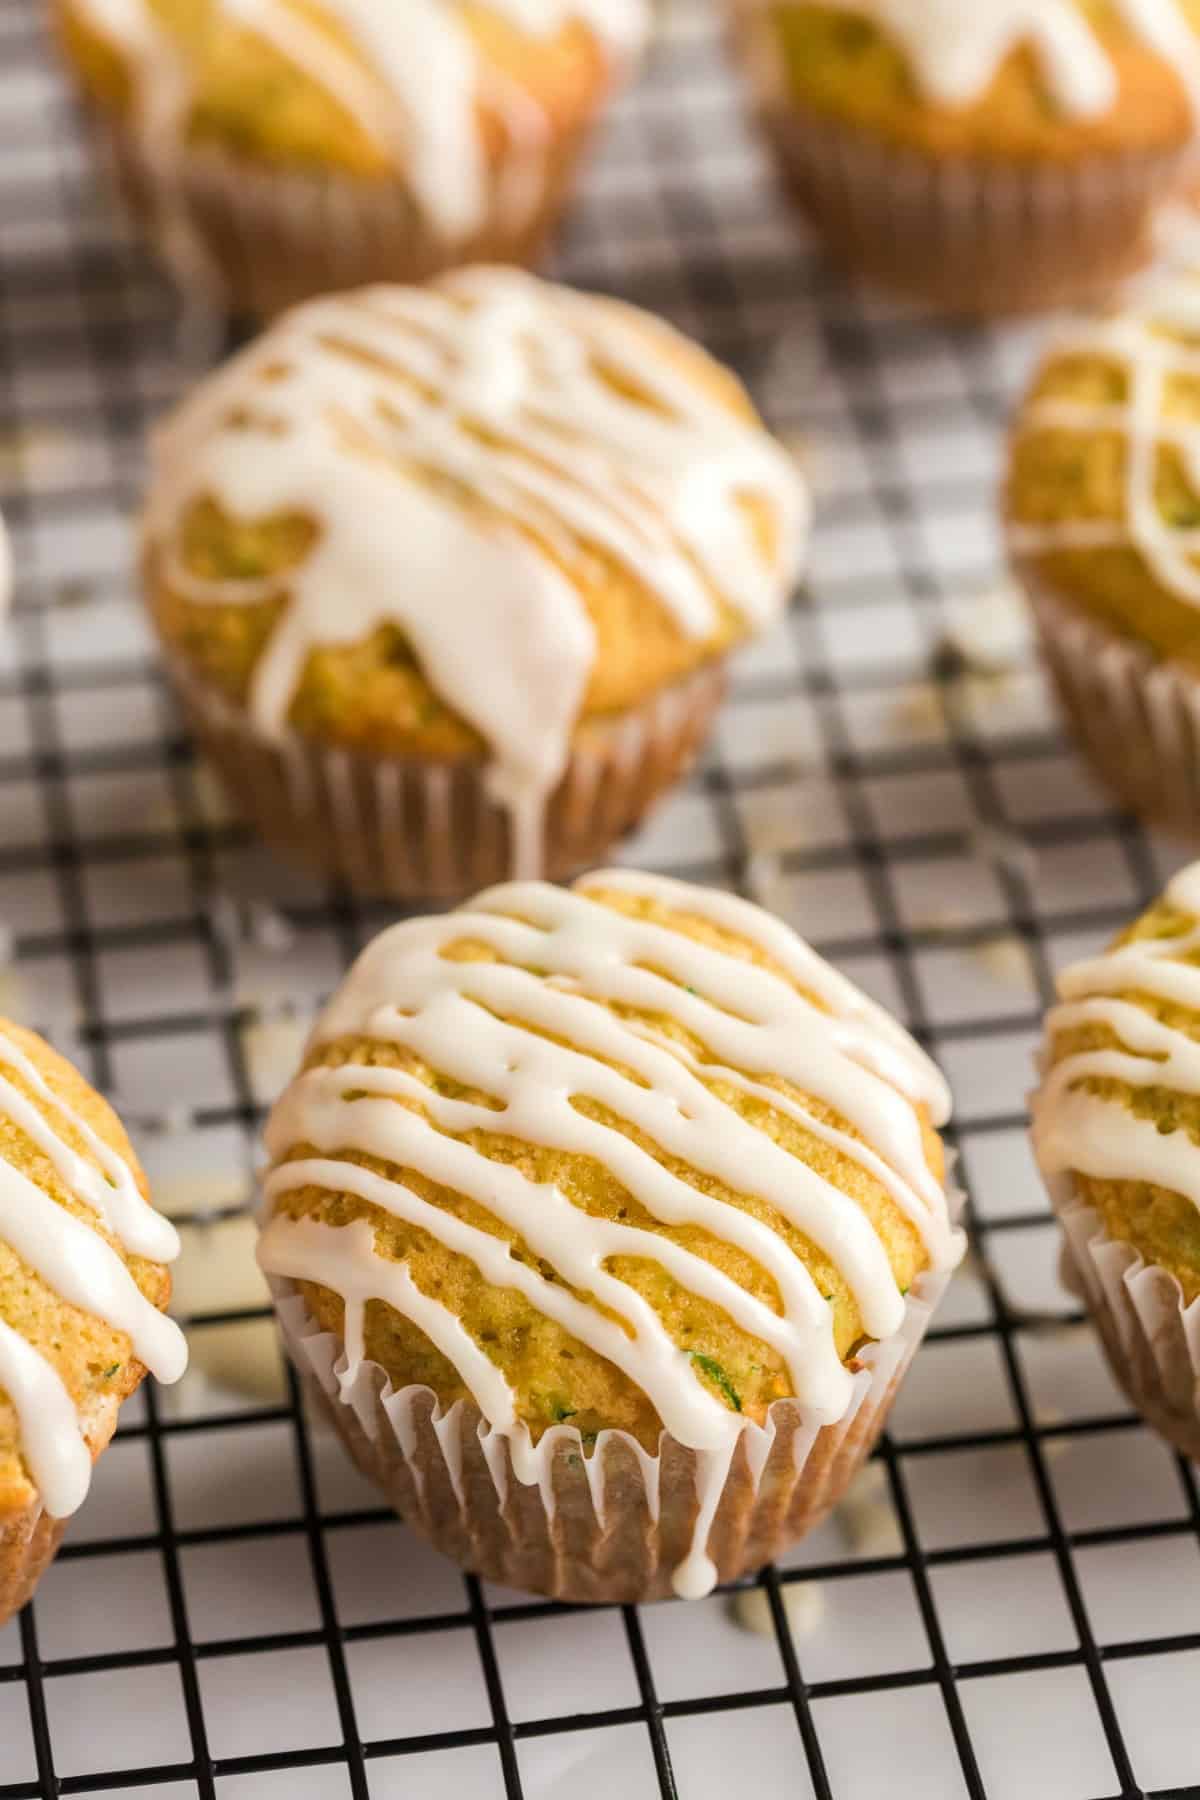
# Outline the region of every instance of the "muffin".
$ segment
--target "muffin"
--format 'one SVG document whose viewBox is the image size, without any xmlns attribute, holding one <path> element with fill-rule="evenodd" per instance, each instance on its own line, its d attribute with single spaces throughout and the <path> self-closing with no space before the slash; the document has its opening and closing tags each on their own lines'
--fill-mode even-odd
<svg viewBox="0 0 1200 1800">
<path fill-rule="evenodd" d="M 1200 103 L 1200 0 L 1157 0 L 1153 6 L 1101 5 L 1089 0 L 978 0 L 960 6 L 937 0 L 732 0 L 735 28 L 755 102 L 786 179 L 823 238 L 844 262 L 900 293 L 965 314 L 996 314 L 1065 303 L 1101 292 L 1147 259 L 1154 206 L 1183 181 L 1195 158 Z"/>
<path fill-rule="evenodd" d="M 635 59 L 649 28 L 647 0 L 359 0 L 125 0 L 55 0 L 60 35 L 128 195 L 184 288 L 236 311 L 268 315 L 318 293 L 384 279 L 418 281 L 473 259 L 530 262 L 561 215 L 581 150 L 610 93 Z"/>
<path fill-rule="evenodd" d="M 148 1368 L 162 1381 L 178 1380 L 186 1364 L 186 1344 L 176 1324 L 161 1315 L 171 1292 L 167 1268 L 180 1247 L 174 1228 L 149 1205 L 145 1182 L 122 1126 L 108 1105 L 66 1061 L 32 1032 L 0 1020 L 0 1436 L 0 1626 L 27 1601 L 58 1548 L 66 1521 L 86 1499 L 93 1464 L 113 1434 L 120 1405 L 139 1386 Z"/>
<path fill-rule="evenodd" d="M 298 1075 L 270 1115 L 260 1262 L 272 1285 L 289 1352 L 358 1464 L 409 1522 L 464 1566 L 506 1584 L 580 1602 L 695 1597 L 767 1561 L 825 1515 L 873 1446 L 894 1392 L 961 1251 L 937 1130 L 950 1111 L 944 1082 L 911 1038 L 779 922 L 745 901 L 664 878 L 607 870 L 566 890 L 539 883 L 501 885 L 456 912 L 395 925 L 366 949 L 317 1025 Z"/>
<path fill-rule="evenodd" d="M 1042 651 L 1082 751 L 1118 797 L 1137 812 L 1191 835 L 1200 829 L 1200 416 L 1200 279 L 1175 275 L 1146 283 L 1127 309 L 1071 326 L 1059 335 L 1037 373 L 1015 421 L 1007 478 L 1008 536 L 1014 567 L 1031 600 Z"/>
<path fill-rule="evenodd" d="M 144 526 L 144 579 L 151 613 L 196 732 L 239 806 L 269 840 L 366 893 L 460 895 L 507 875 L 562 874 L 595 862 L 688 764 L 717 705 L 729 648 L 780 614 L 796 569 L 808 503 L 793 461 L 763 430 L 738 382 L 665 324 L 631 308 L 494 268 L 455 272 L 424 290 L 379 287 L 297 308 L 187 400 L 159 437 Z"/>
<path fill-rule="evenodd" d="M 1033 1143 L 1064 1231 L 1063 1274 L 1095 1322 L 1115 1377 L 1144 1417 L 1187 1456 L 1200 1459 L 1200 979 L 1200 863 L 1177 875 L 1164 896 L 1102 954 L 1068 969 L 1058 980 L 1060 1003 L 1048 1014 L 1042 1079 L 1033 1104 Z"/>
</svg>

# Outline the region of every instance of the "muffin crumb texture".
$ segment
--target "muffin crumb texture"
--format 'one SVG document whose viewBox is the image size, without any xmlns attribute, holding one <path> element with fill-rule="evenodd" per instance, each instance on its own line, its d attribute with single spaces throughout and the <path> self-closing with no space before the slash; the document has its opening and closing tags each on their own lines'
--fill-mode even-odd
<svg viewBox="0 0 1200 1800">
<path fill-rule="evenodd" d="M 1034 1144 L 1044 1171 L 1067 1203 L 1073 1199 L 1094 1208 L 1109 1236 L 1132 1247 L 1149 1266 L 1167 1271 L 1178 1282 L 1185 1307 L 1200 1295 L 1200 864 L 1178 876 L 1163 897 L 1101 955 L 1068 969 L 1059 980 L 1060 1003 L 1048 1017 L 1046 1069 L 1034 1105 Z"/>
<path fill-rule="evenodd" d="M 397 926 L 367 950 L 320 1022 L 302 1072 L 271 1115 L 262 1267 L 295 1287 L 320 1327 L 345 1344 L 347 1389 L 365 1359 L 383 1369 L 392 1389 L 431 1388 L 440 1410 L 472 1402 L 529 1481 L 563 1435 L 589 1460 L 602 1433 L 623 1432 L 653 1458 L 664 1434 L 705 1456 L 717 1490 L 744 1433 L 768 1426 L 772 1403 L 794 1397 L 819 1422 L 837 1421 L 849 1406 L 861 1349 L 901 1329 L 909 1290 L 925 1272 L 952 1268 L 962 1246 L 948 1216 L 938 1126 L 949 1109 L 944 1085 L 912 1040 L 782 926 L 745 902 L 662 879 L 609 870 L 566 891 L 528 882 L 497 888 L 456 913 Z"/>
<path fill-rule="evenodd" d="M 641 45 L 647 24 L 641 0 L 596 5 L 584 0 L 545 0 L 536 8 L 506 0 L 411 0 L 382 10 L 374 0 L 261 0 L 249 7 L 226 0 L 135 0 L 117 9 L 101 0 L 58 0 L 63 36 L 88 91 L 97 99 L 131 115 L 153 109 L 160 132 L 167 127 L 178 148 L 209 141 L 250 159 L 286 166 L 335 167 L 367 179 L 383 177 L 407 161 L 418 138 L 411 172 L 429 205 L 445 214 L 455 208 L 456 185 L 479 180 L 482 159 L 505 152 L 513 125 L 496 92 L 505 76 L 549 125 L 567 122 Z M 443 139 L 440 165 L 419 137 L 437 131 Z M 456 149 L 466 166 L 454 166 L 450 150 Z"/>
<path fill-rule="evenodd" d="M 109 1441 L 121 1401 L 134 1391 L 148 1368 L 165 1381 L 178 1378 L 187 1359 L 183 1336 L 162 1314 L 171 1290 L 166 1264 L 178 1251 L 174 1228 L 151 1208 L 142 1176 L 122 1127 L 111 1109 L 69 1064 L 33 1033 L 7 1021 L 0 1025 L 0 1536 L 27 1518 L 33 1528 L 41 1512 L 59 1520 L 76 1510 L 86 1495 L 93 1460 Z M 7 1586 L 0 1566 L 0 1598 Z"/>
<path fill-rule="evenodd" d="M 971 157 L 1002 162 L 1072 162 L 1111 152 L 1157 151 L 1184 143 L 1195 133 L 1200 89 L 1200 4 L 1192 0 L 971 0 L 970 4 L 933 4 L 928 0 L 845 0 L 844 5 L 744 0 L 747 17 L 759 16 L 774 39 L 764 51 L 774 62 L 774 80 L 787 98 L 933 158 Z"/>
<path fill-rule="evenodd" d="M 1007 491 L 1010 542 L 1018 563 L 1074 610 L 1160 657 L 1195 668 L 1200 664 L 1200 308 L 1200 279 L 1180 274 L 1152 282 L 1128 309 L 1067 329 L 1038 372 L 1015 423 Z"/>
</svg>

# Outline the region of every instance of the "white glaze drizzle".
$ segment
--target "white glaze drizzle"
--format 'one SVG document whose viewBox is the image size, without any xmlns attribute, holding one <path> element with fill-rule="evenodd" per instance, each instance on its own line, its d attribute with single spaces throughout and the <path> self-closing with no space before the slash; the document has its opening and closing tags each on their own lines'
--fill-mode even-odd
<svg viewBox="0 0 1200 1800">
<path fill-rule="evenodd" d="M 77 1511 L 87 1494 L 90 1484 L 92 1462 L 73 1400 L 56 1370 L 14 1329 L 0 1319 L 0 1387 L 9 1395 L 17 1415 L 24 1454 L 45 1510 L 53 1518 L 67 1518 Z"/>
<path fill-rule="evenodd" d="M 445 1096 L 400 1068 L 371 1065 L 316 1066 L 300 1074 L 273 1111 L 266 1134 L 274 1164 L 265 1184 L 265 1211 L 302 1186 L 353 1194 L 436 1237 L 496 1285 L 514 1288 L 641 1388 L 675 1440 L 696 1452 L 701 1505 L 692 1552 L 676 1578 L 679 1592 L 707 1592 L 714 1575 L 704 1550 L 711 1516 L 743 1432 L 763 1433 L 712 1395 L 649 1304 L 605 1266 L 617 1256 L 653 1261 L 781 1354 L 797 1398 L 815 1421 L 835 1422 L 850 1405 L 851 1378 L 836 1352 L 829 1303 L 775 1229 L 674 1174 L 626 1133 L 582 1113 L 573 1101 L 592 1101 L 686 1167 L 767 1202 L 826 1252 L 855 1294 L 868 1332 L 883 1339 L 900 1329 L 905 1309 L 885 1251 L 860 1206 L 838 1187 L 776 1144 L 705 1083 L 725 1082 L 763 1099 L 881 1180 L 923 1237 L 932 1269 L 952 1268 L 962 1247 L 926 1158 L 916 1109 L 943 1124 L 950 1100 L 940 1075 L 908 1036 L 784 927 L 747 903 L 667 880 L 613 870 L 589 877 L 586 886 L 646 897 L 745 938 L 772 956 L 790 978 L 574 891 L 520 883 L 489 890 L 463 910 L 394 927 L 366 950 L 320 1019 L 314 1043 L 352 1036 L 399 1045 L 449 1079 L 492 1096 L 494 1107 Z M 587 1215 L 551 1185 L 484 1156 L 463 1140 L 477 1130 L 596 1160 L 659 1222 L 694 1225 L 749 1254 L 776 1282 L 780 1312 L 760 1302 L 702 1257 L 644 1227 Z M 361 1306 L 397 1289 L 366 1228 L 354 1238 L 275 1213 L 265 1226 L 259 1258 L 268 1274 L 315 1281 L 344 1294 L 349 1314 L 342 1388 L 353 1385 L 362 1363 Z M 439 1305 L 422 1296 L 416 1309 L 391 1299 L 431 1335 L 477 1399 L 489 1436 L 509 1444 L 519 1479 L 548 1488 L 549 1433 L 534 1447 L 507 1384 Z M 349 1148 L 467 1195 L 512 1229 L 560 1279 L 512 1259 L 507 1242 L 435 1207 L 403 1183 L 344 1159 Z M 784 1078 L 839 1114 L 857 1135 L 838 1130 L 753 1076 Z M 654 1023 L 666 1017 L 693 1034 L 713 1060 L 701 1062 Z M 449 961 L 442 952 L 457 940 L 486 945 L 500 961 Z M 317 1154 L 285 1160 L 299 1143 Z M 599 1001 L 634 1010 L 622 1018 Z"/>
<path fill-rule="evenodd" d="M 141 1293 L 121 1257 L 88 1223 L 72 1214 L 32 1179 L 0 1159 L 0 1239 L 63 1300 L 98 1317 L 129 1337 L 134 1354 L 163 1382 L 174 1382 L 183 1374 L 187 1357 L 184 1334 Z M 143 1198 L 131 1169 L 50 1086 L 30 1059 L 6 1035 L 0 1039 L 0 1094 L 0 1110 L 49 1160 L 62 1184 L 94 1212 L 128 1253 L 170 1262 L 179 1252 L 178 1234 Z M 0 1322 L 0 1386 L 12 1401 L 21 1429 L 23 1451 L 45 1508 L 54 1517 L 67 1517 L 86 1497 L 91 1465 L 82 1418 L 54 1367 L 10 1327 Z M 59 1135 L 49 1117 L 8 1076 L 14 1074 L 76 1134 L 96 1161 L 89 1162 Z"/>
<path fill-rule="evenodd" d="M 514 873 L 539 874 L 543 807 L 562 775 L 595 656 L 595 632 L 578 589 L 557 561 L 602 551 L 653 592 L 687 636 L 704 641 L 719 627 L 718 594 L 756 629 L 782 610 L 807 523 L 807 499 L 792 461 L 758 424 L 738 417 L 671 364 L 680 342 L 669 327 L 623 306 L 554 287 L 513 270 L 470 269 L 423 290 L 379 287 L 297 308 L 185 403 L 161 435 L 146 522 L 147 543 L 161 548 L 170 585 L 191 601 L 254 604 L 286 585 L 288 602 L 254 673 L 249 705 L 260 731 L 279 739 L 309 655 L 317 646 L 358 642 L 385 621 L 402 628 L 433 688 L 484 737 L 492 752 L 491 791 L 513 816 Z M 302 563 L 271 582 L 203 581 L 180 566 L 180 517 L 206 494 L 238 518 L 297 512 L 318 521 L 320 537 Z M 776 527 L 777 549 L 765 551 L 741 502 L 749 495 L 766 502 Z M 603 375 L 605 370 L 653 402 L 640 405 Z M 414 468 L 442 481 L 414 480 Z"/>
<path fill-rule="evenodd" d="M 219 15 L 267 42 L 301 74 L 324 90 L 370 137 L 403 176 L 429 223 L 449 245 L 467 241 L 485 223 L 491 181 L 479 125 L 481 105 L 500 114 L 510 142 L 497 184 L 498 201 L 519 224 L 540 185 L 540 167 L 550 143 L 550 124 L 533 97 L 490 72 L 467 25 L 461 0 L 408 0 L 384 6 L 377 0 L 317 0 L 317 12 L 343 33 L 356 54 L 350 54 L 287 0 L 214 0 Z M 136 124 L 146 165 L 158 190 L 160 225 L 179 233 L 183 225 L 175 197 L 181 178 L 181 158 L 196 95 L 196 73 L 185 46 L 144 0 L 70 0 L 76 13 L 118 49 L 133 74 Z M 489 9 L 532 38 L 553 38 L 576 19 L 589 29 L 617 69 L 633 58 L 645 38 L 649 20 L 645 0 L 488 0 Z M 195 249 L 177 243 L 187 265 L 195 266 Z"/>
<path fill-rule="evenodd" d="M 1123 438 L 1123 518 L 1111 520 L 1081 517 L 1044 523 L 1010 522 L 1009 537 L 1014 550 L 1029 556 L 1126 546 L 1135 550 L 1164 589 L 1181 601 L 1200 607 L 1200 528 L 1173 525 L 1164 517 L 1155 494 L 1159 447 L 1173 447 L 1179 454 L 1188 483 L 1200 495 L 1200 422 L 1166 413 L 1167 384 L 1172 377 L 1200 377 L 1200 341 L 1193 346 L 1162 333 L 1181 332 L 1200 340 L 1200 283 L 1175 275 L 1147 284 L 1137 304 L 1128 311 L 1065 329 L 1058 337 L 1044 367 L 1063 357 L 1092 356 L 1116 365 L 1124 373 L 1127 391 L 1124 403 L 1086 402 L 1050 397 L 1029 401 L 1020 419 L 1021 435 L 1054 428 L 1082 434 L 1113 433 Z"/>
<path fill-rule="evenodd" d="M 130 1253 L 166 1263 L 178 1258 L 181 1243 L 175 1227 L 146 1201 L 128 1164 L 100 1138 L 87 1122 L 65 1105 L 29 1058 L 8 1038 L 0 1033 L 0 1070 L 6 1067 L 16 1072 L 27 1086 L 73 1128 L 99 1166 L 95 1168 L 60 1138 L 37 1108 L 0 1074 L 0 1114 L 8 1116 L 48 1156 L 67 1187 L 76 1190 Z"/>
<path fill-rule="evenodd" d="M 933 102 L 952 107 L 968 106 L 983 96 L 1012 52 L 1027 45 L 1037 57 L 1040 73 L 1057 105 L 1069 116 L 1085 119 L 1106 115 L 1118 100 L 1118 81 L 1114 64 L 1075 0 L 831 0 L 837 9 L 870 19 L 899 44 L 923 93 Z M 1187 90 L 1194 117 L 1200 117 L 1200 41 L 1177 0 L 1114 0 L 1114 8 L 1127 31 L 1172 65 Z M 755 4 L 774 6 L 778 0 L 754 0 Z"/>
<path fill-rule="evenodd" d="M 1120 1047 L 1073 1052 L 1047 1067 L 1033 1104 L 1033 1141 L 1040 1165 L 1051 1181 L 1076 1173 L 1098 1180 L 1146 1182 L 1188 1198 L 1200 1209 L 1200 1157 L 1186 1127 L 1163 1133 L 1154 1118 L 1137 1116 L 1121 1099 L 1084 1090 L 1087 1080 L 1112 1080 L 1133 1088 L 1158 1087 L 1183 1096 L 1200 1096 L 1200 1044 L 1183 1030 L 1148 1014 L 1133 998 L 1140 993 L 1190 1011 L 1200 1011 L 1200 968 L 1181 959 L 1200 951 L 1200 866 L 1197 862 L 1176 877 L 1165 892 L 1169 904 L 1198 921 L 1185 933 L 1167 938 L 1140 939 L 1070 967 L 1058 979 L 1059 1004 L 1047 1015 L 1047 1045 L 1062 1033 L 1085 1026 L 1105 1026 L 1117 1037 Z"/>
</svg>

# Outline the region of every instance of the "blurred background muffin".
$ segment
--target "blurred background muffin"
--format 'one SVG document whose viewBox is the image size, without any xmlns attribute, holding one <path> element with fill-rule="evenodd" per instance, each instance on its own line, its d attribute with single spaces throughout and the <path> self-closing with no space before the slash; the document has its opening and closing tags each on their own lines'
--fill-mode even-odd
<svg viewBox="0 0 1200 1800">
<path fill-rule="evenodd" d="M 185 289 L 238 311 L 267 314 L 316 293 L 383 279 L 422 280 L 452 265 L 479 259 L 524 262 L 534 259 L 562 211 L 578 156 L 604 103 L 641 48 L 649 26 L 645 0 L 257 0 L 124 0 L 56 0 L 60 35 L 131 199 Z"/>
<path fill-rule="evenodd" d="M 57 1549 L 67 1520 L 86 1500 L 93 1464 L 113 1435 L 121 1403 L 137 1389 L 148 1369 L 164 1382 L 179 1379 L 186 1362 L 186 1344 L 176 1324 L 161 1315 L 171 1292 L 167 1264 L 178 1254 L 178 1234 L 149 1204 L 144 1179 L 118 1117 L 76 1070 L 31 1031 L 0 1020 L 0 1626 L 26 1602 Z"/>
<path fill-rule="evenodd" d="M 1067 969 L 1058 980 L 1060 1003 L 1047 1017 L 1044 1073 L 1033 1103 L 1033 1142 L 1065 1233 L 1064 1278 L 1089 1308 L 1116 1377 L 1140 1411 L 1186 1455 L 1200 1458 L 1200 863 L 1177 875 L 1164 896 L 1103 954 Z"/>
<path fill-rule="evenodd" d="M 455 894 L 514 872 L 563 874 L 597 860 L 689 763 L 719 701 L 728 649 L 779 617 L 797 571 L 808 501 L 792 459 L 765 433 L 738 381 L 666 324 L 631 308 L 495 269 L 461 271 L 426 289 L 377 288 L 299 308 L 195 392 L 161 432 L 146 512 L 143 567 L 148 604 L 194 727 L 240 810 L 273 842 L 369 893 Z"/>
<path fill-rule="evenodd" d="M 462 1564 L 504 1583 L 585 1602 L 697 1596 L 769 1560 L 828 1512 L 868 1453 L 963 1245 L 946 1195 L 941 1139 L 950 1099 L 939 1073 L 902 1029 L 769 914 L 727 894 L 626 871 L 605 871 L 567 891 L 535 882 L 497 887 L 458 911 L 393 927 L 367 948 L 318 1023 L 299 1074 L 271 1114 L 259 1261 L 272 1282 L 288 1348 L 355 1458 L 406 1518 Z"/>
<path fill-rule="evenodd" d="M 1183 274 L 1146 283 L 1124 309 L 1064 328 L 1047 352 L 1014 422 L 1007 477 L 1008 537 L 1014 565 L 1031 601 L 1042 650 L 1081 749 L 1117 796 L 1140 813 L 1194 836 L 1200 829 L 1200 279 Z"/>
<path fill-rule="evenodd" d="M 951 310 L 983 315 L 1050 306 L 1099 293 L 1147 259 L 1153 208 L 1178 186 L 1195 160 L 1200 99 L 1200 4 L 1195 0 L 1155 0 L 1151 6 L 1086 0 L 868 0 L 730 0 L 754 102 L 788 183 L 826 242 L 847 265 L 902 293 Z"/>
</svg>

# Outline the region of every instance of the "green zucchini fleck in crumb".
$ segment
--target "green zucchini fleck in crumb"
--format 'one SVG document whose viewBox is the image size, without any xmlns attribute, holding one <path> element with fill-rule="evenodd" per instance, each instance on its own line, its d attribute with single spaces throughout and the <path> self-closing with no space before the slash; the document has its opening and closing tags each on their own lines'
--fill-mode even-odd
<svg viewBox="0 0 1200 1800">
<path fill-rule="evenodd" d="M 742 1411 L 741 1398 L 722 1365 L 712 1357 L 696 1351 L 692 1351 L 688 1353 L 695 1364 L 700 1370 L 723 1394 L 733 1409 L 738 1412 Z"/>
</svg>

